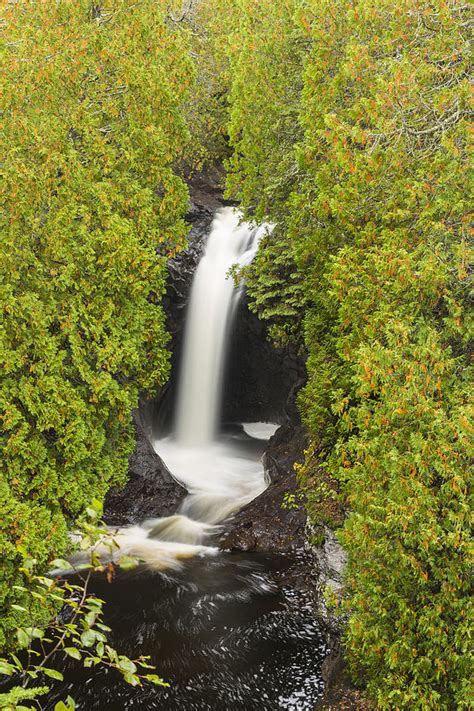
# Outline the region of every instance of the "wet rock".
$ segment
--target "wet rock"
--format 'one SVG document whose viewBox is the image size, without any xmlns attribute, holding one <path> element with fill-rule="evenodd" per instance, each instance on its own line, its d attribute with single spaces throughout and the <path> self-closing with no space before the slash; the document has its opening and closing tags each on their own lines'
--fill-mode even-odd
<svg viewBox="0 0 474 711">
<path fill-rule="evenodd" d="M 357 688 L 350 676 L 339 633 L 333 631 L 328 636 L 328 645 L 331 651 L 322 664 L 321 673 L 325 686 L 324 694 L 317 704 L 314 711 L 370 711 L 376 708 L 361 689 Z"/>
<path fill-rule="evenodd" d="M 172 476 L 164 463 L 152 447 L 146 433 L 146 425 L 139 411 L 133 412 L 133 416 L 136 432 L 136 448 L 129 460 L 129 479 L 124 488 L 113 487 L 108 493 L 104 505 L 104 518 L 107 524 L 114 526 L 122 526 L 136 523 L 147 518 L 167 516 L 175 513 L 187 492 Z"/>
<path fill-rule="evenodd" d="M 303 462 L 304 458 L 304 452 L 308 445 L 309 439 L 307 429 L 298 423 L 289 422 L 277 429 L 275 433 L 270 439 L 263 455 L 263 463 L 265 472 L 270 482 L 274 484 L 290 478 L 294 481 L 294 489 L 296 492 L 296 476 L 294 468 L 294 464 Z"/>
<path fill-rule="evenodd" d="M 329 655 L 323 663 L 321 671 L 325 686 L 325 692 L 321 700 L 316 704 L 315 711 L 370 711 L 376 708 L 361 690 L 355 687 L 348 673 L 346 664 L 343 657 L 341 650 L 338 649 Z"/>
<path fill-rule="evenodd" d="M 244 293 L 237 311 L 231 339 L 225 377 L 223 419 L 227 421 L 271 421 L 283 425 L 290 413 L 286 411 L 285 405 L 296 385 L 300 387 L 304 374 L 304 359 L 291 347 L 275 348 L 268 339 L 266 324 L 250 311 L 248 296 Z"/>
<path fill-rule="evenodd" d="M 307 434 L 303 427 L 296 425 L 286 425 L 278 429 L 270 440 L 263 458 L 266 474 L 270 482 L 268 489 L 238 512 L 227 525 L 219 540 L 219 547 L 224 550 L 241 551 L 268 551 L 282 553 L 288 553 L 304 547 L 306 516 L 303 501 L 296 496 L 297 486 L 294 463 L 302 461 L 307 440 Z M 295 497 L 293 503 L 285 505 L 289 495 Z"/>
</svg>

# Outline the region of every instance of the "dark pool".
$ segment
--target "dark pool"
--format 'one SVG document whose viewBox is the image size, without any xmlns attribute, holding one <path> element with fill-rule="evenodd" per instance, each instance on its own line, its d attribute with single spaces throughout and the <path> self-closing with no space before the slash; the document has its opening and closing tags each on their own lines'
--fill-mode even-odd
<svg viewBox="0 0 474 711">
<path fill-rule="evenodd" d="M 127 709 L 158 709 L 162 711 L 262 711 L 280 709 L 311 711 L 322 694 L 321 665 L 327 651 L 324 639 L 305 594 L 285 584 L 285 569 L 292 563 L 287 557 L 223 553 L 216 556 L 191 559 L 180 572 L 160 573 L 141 568 L 127 573 L 119 573 L 111 584 L 98 575 L 93 582 L 93 591 L 106 601 L 105 620 L 112 628 L 112 641 L 117 651 L 133 658 L 141 654 L 150 655 L 160 675 L 171 684 L 169 688 L 152 686 L 132 687 L 124 683 L 117 671 L 101 669 L 84 669 L 69 658 L 63 670 L 65 681 L 55 686 L 43 708 L 53 709 L 56 702 L 69 694 L 75 699 L 78 709 L 107 711 Z"/>
</svg>

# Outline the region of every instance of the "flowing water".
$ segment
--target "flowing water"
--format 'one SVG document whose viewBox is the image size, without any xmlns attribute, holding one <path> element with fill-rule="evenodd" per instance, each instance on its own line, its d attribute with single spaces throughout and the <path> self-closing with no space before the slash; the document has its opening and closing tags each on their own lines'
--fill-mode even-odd
<svg viewBox="0 0 474 711">
<path fill-rule="evenodd" d="M 191 445 L 204 446 L 216 439 L 226 348 L 236 308 L 243 288 L 236 288 L 229 271 L 233 265 L 244 266 L 251 262 L 257 250 L 260 239 L 272 226 L 268 225 L 252 228 L 246 223 L 240 223 L 240 213 L 232 208 L 224 208 L 216 215 L 203 257 L 200 261 L 194 278 L 186 325 L 182 373 L 180 378 L 178 400 L 178 414 L 176 424 L 177 439 L 180 445 Z"/>
<path fill-rule="evenodd" d="M 240 221 L 240 214 L 230 207 L 218 212 L 194 279 L 187 319 L 174 434 L 152 443 L 174 476 L 189 492 L 176 515 L 148 520 L 117 532 L 118 556 L 127 553 L 143 561 L 134 572 L 119 572 L 111 585 L 98 575 L 93 581 L 93 590 L 106 601 L 106 621 L 112 628 L 114 647 L 133 658 L 141 654 L 149 654 L 160 675 L 170 682 L 169 690 L 159 687 L 133 688 L 123 683 L 115 672 L 102 669 L 83 669 L 72 660 L 66 661 L 65 682 L 56 684 L 48 702 L 48 709 L 67 692 L 76 699 L 78 709 L 159 709 L 163 711 L 244 711 L 282 709 L 310 711 L 322 693 L 321 664 L 327 650 L 307 597 L 285 583 L 285 570 L 295 562 L 280 556 L 245 553 L 233 554 L 218 551 L 210 542 L 227 518 L 261 493 L 267 485 L 261 460 L 265 444 L 277 427 L 268 423 L 245 423 L 233 433 L 219 434 L 219 417 L 226 349 L 242 286 L 237 286 L 228 274 L 230 267 L 250 263 L 258 247 L 259 238 L 272 226 L 253 227 Z"/>
</svg>

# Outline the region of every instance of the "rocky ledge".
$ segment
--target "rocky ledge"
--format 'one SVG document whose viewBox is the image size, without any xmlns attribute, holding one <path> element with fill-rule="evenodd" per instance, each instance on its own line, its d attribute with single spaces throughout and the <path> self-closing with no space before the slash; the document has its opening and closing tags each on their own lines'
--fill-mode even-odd
<svg viewBox="0 0 474 711">
<path fill-rule="evenodd" d="M 291 553 L 304 548 L 306 517 L 304 502 L 296 497 L 297 485 L 294 464 L 302 461 L 307 443 L 307 432 L 301 425 L 286 424 L 279 428 L 269 442 L 263 457 L 263 462 L 266 476 L 269 482 L 268 488 L 261 494 L 233 516 L 219 540 L 219 547 L 224 550 L 239 551 L 261 551 L 281 553 Z"/>
</svg>

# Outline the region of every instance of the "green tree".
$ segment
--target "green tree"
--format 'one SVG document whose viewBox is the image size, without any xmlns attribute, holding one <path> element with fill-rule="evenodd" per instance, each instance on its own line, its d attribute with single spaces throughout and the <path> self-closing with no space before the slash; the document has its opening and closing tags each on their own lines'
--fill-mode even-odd
<svg viewBox="0 0 474 711">
<path fill-rule="evenodd" d="M 469 7 L 455 0 L 403 0 L 395 5 L 387 0 L 300 0 L 276 4 L 244 0 L 233 5 L 239 19 L 227 42 L 231 69 L 230 140 L 234 152 L 228 163 L 230 192 L 241 199 L 247 214 L 276 221 L 276 232 L 264 241 L 248 283 L 258 312 L 283 332 L 306 344 L 308 382 L 300 396 L 300 409 L 314 439 L 300 476 L 303 486 L 312 483 L 314 451 L 326 450 L 326 471 L 344 493 L 348 516 L 340 537 L 349 553 L 346 592 L 350 616 L 345 645 L 355 674 L 366 683 L 381 708 L 428 709 L 469 708 L 469 635 L 473 612 L 468 603 L 469 568 L 469 468 L 471 424 L 468 407 L 468 340 L 473 330 L 469 315 L 468 197 L 465 183 L 469 152 L 468 135 Z"/>
<path fill-rule="evenodd" d="M 1 433 L 0 524 L 1 575 L 0 584 L 0 647 L 14 620 L 6 612 L 7 604 L 22 596 L 10 586 L 22 583 L 21 562 L 25 554 L 38 560 L 40 566 L 66 549 L 68 526 L 94 497 L 101 500 L 111 483 L 123 482 L 134 437 L 130 414 L 137 403 L 139 389 L 154 388 L 168 373 L 167 337 L 160 302 L 164 287 L 166 260 L 184 244 L 187 189 L 173 167 L 188 138 L 182 107 L 193 79 L 187 36 L 166 19 L 166 2 L 117 0 L 38 3 L 22 0 L 2 6 L 2 77 L 3 129 L 1 279 L 2 313 L 0 351 L 3 365 L 0 386 Z"/>
<path fill-rule="evenodd" d="M 348 607 L 351 613 L 346 640 L 352 664 L 382 708 L 439 709 L 468 708 L 469 650 L 469 508 L 468 371 L 467 339 L 472 332 L 468 308 L 466 167 L 467 163 L 468 61 L 465 8 L 459 3 L 405 1 L 396 5 L 379 0 L 372 2 L 318 4 L 313 20 L 314 42 L 301 114 L 306 133 L 301 152 L 308 174 L 309 200 L 305 204 L 320 220 L 314 231 L 313 244 L 344 242 L 331 253 L 322 274 L 306 286 L 326 292 L 336 317 L 332 331 L 340 368 L 347 376 L 331 391 L 332 411 L 338 418 L 338 439 L 329 463 L 334 474 L 343 484 L 350 510 L 341 538 L 350 555 L 347 577 Z M 311 408 L 325 400 L 315 369 L 303 397 L 311 419 Z M 320 352 L 317 335 L 306 343 L 311 354 Z M 312 253 L 302 244 L 301 256 L 304 264 L 311 264 Z"/>
</svg>

